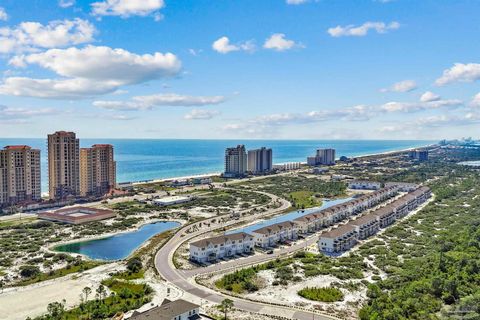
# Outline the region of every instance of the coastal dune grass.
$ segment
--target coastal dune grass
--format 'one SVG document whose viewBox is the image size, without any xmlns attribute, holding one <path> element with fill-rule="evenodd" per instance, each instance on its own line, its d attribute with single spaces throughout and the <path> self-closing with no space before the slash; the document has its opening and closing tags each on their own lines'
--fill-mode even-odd
<svg viewBox="0 0 480 320">
<path fill-rule="evenodd" d="M 344 297 L 343 293 L 339 289 L 332 287 L 318 288 L 320 287 L 307 287 L 298 291 L 298 295 L 309 300 L 325 302 L 331 302 L 342 301 Z"/>
</svg>

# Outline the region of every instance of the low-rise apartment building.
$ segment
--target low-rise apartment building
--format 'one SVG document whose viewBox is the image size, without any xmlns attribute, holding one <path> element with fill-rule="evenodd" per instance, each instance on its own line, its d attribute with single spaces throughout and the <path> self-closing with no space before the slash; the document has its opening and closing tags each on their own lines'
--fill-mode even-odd
<svg viewBox="0 0 480 320">
<path fill-rule="evenodd" d="M 385 228 L 406 215 L 428 199 L 431 195 L 430 189 L 426 187 L 421 187 L 370 213 L 348 222 L 348 223 L 326 233 L 322 234 L 318 244 L 320 250 L 329 253 L 336 253 L 350 249 L 358 240 L 363 240 L 376 233 L 381 228 Z"/>
<path fill-rule="evenodd" d="M 254 244 L 254 236 L 241 232 L 229 235 L 225 235 L 204 239 L 190 243 L 190 260 L 200 263 L 212 262 L 222 258 L 231 257 L 242 254 L 249 253 L 253 250 Z"/>
<path fill-rule="evenodd" d="M 320 238 L 318 244 L 321 251 L 329 253 L 337 253 L 345 251 L 349 249 L 355 245 L 357 241 L 356 238 L 356 231 L 354 226 L 347 224 L 339 227 L 330 231 L 323 233 Z"/>
<path fill-rule="evenodd" d="M 372 214 L 368 214 L 354 220 L 349 223 L 351 225 L 355 228 L 356 235 L 358 239 L 362 240 L 365 239 L 378 232 L 379 228 L 379 222 L 376 216 Z"/>
<path fill-rule="evenodd" d="M 268 226 L 257 229 L 251 232 L 254 238 L 255 245 L 262 248 L 266 248 L 273 247 L 280 243 L 290 240 L 294 240 L 298 238 L 298 229 L 297 224 L 291 221 L 287 221 L 278 223 Z"/>
<path fill-rule="evenodd" d="M 376 190 L 380 189 L 382 185 L 380 182 L 372 181 L 363 181 L 356 180 L 348 182 L 348 188 L 358 190 Z"/>
</svg>

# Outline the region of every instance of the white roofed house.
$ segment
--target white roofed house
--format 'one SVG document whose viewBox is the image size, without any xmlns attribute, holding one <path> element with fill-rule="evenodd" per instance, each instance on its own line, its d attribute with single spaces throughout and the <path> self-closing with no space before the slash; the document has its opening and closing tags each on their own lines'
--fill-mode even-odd
<svg viewBox="0 0 480 320">
<path fill-rule="evenodd" d="M 342 225 L 337 228 L 330 231 L 322 234 L 318 242 L 319 250 L 328 253 L 338 253 L 346 251 L 355 245 L 357 241 L 355 227 L 351 225 L 347 224 L 346 225 Z"/>
<path fill-rule="evenodd" d="M 190 260 L 201 263 L 208 262 L 212 262 L 225 257 L 232 257 L 236 255 L 253 252 L 254 242 L 254 238 L 253 236 L 243 232 L 233 234 L 220 236 L 204 239 L 190 243 Z"/>
</svg>

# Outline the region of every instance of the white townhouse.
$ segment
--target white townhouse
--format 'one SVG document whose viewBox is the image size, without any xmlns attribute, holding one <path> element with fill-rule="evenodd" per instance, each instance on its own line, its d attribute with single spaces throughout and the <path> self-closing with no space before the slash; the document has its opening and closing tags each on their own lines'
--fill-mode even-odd
<svg viewBox="0 0 480 320">
<path fill-rule="evenodd" d="M 346 251 L 355 245 L 357 241 L 355 227 L 351 225 L 347 224 L 339 227 L 328 232 L 322 233 L 320 238 L 318 242 L 318 246 L 320 251 L 328 253 L 337 253 L 341 252 Z"/>
<path fill-rule="evenodd" d="M 297 224 L 291 221 L 286 221 L 257 229 L 251 232 L 254 238 L 254 242 L 256 246 L 263 248 L 273 247 L 282 242 L 289 240 L 294 240 L 298 238 L 298 229 Z"/>
<path fill-rule="evenodd" d="M 371 213 L 376 216 L 379 223 L 380 228 L 384 228 L 388 226 L 394 222 L 396 220 L 395 205 L 392 203 L 378 209 Z M 400 204 L 400 202 L 397 203 Z"/>
<path fill-rule="evenodd" d="M 379 228 L 379 222 L 377 216 L 371 213 L 366 215 L 365 215 L 349 222 L 355 229 L 356 234 L 356 238 L 361 240 L 365 239 L 378 232 Z"/>
<path fill-rule="evenodd" d="M 309 214 L 294 219 L 293 222 L 296 223 L 298 233 L 304 234 L 308 233 L 312 233 L 316 231 L 315 220 L 313 216 Z"/>
<path fill-rule="evenodd" d="M 399 182 L 387 182 L 386 184 L 385 182 L 385 187 L 395 187 L 401 192 L 411 192 L 418 188 L 419 187 L 418 184 L 413 183 Z"/>
<path fill-rule="evenodd" d="M 370 181 L 363 181 L 356 180 L 348 182 L 348 187 L 349 189 L 360 190 L 376 190 L 380 189 L 382 184 L 380 182 Z"/>
<path fill-rule="evenodd" d="M 417 201 L 418 206 L 419 205 L 425 202 L 427 199 L 431 197 L 431 190 L 427 187 L 423 186 L 413 192 L 411 193 L 416 197 Z"/>
<path fill-rule="evenodd" d="M 231 257 L 242 254 L 253 252 L 254 244 L 254 236 L 241 232 L 228 235 L 225 235 L 204 239 L 190 243 L 190 260 L 201 263 L 208 262 L 212 262 L 225 257 Z"/>
</svg>

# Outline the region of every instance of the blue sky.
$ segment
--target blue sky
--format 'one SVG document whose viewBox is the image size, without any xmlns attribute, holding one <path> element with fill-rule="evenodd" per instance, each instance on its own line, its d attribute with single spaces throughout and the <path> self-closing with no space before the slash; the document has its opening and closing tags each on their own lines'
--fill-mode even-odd
<svg viewBox="0 0 480 320">
<path fill-rule="evenodd" d="M 40 137 L 57 130 L 74 130 L 83 138 L 255 138 L 302 139 L 432 139 L 480 136 L 480 49 L 478 16 L 480 1 L 378 0 L 337 1 L 333 0 L 184 0 L 180 1 L 158 0 L 35 1 L 31 0 L 1 0 L 0 9 L 0 137 Z"/>
</svg>

